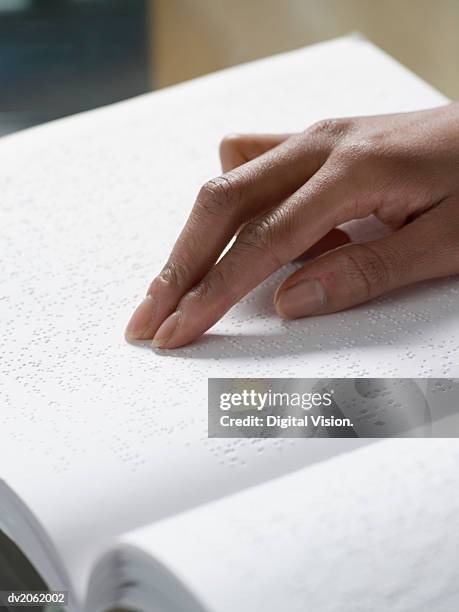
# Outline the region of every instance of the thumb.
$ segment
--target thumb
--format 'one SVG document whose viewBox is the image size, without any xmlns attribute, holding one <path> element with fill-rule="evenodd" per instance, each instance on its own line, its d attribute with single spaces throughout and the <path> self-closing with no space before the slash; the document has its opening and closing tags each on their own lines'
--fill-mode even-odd
<svg viewBox="0 0 459 612">
<path fill-rule="evenodd" d="M 284 318 L 291 319 L 340 311 L 364 302 L 402 286 L 423 280 L 459 273 L 459 206 L 457 201 L 445 201 L 387 237 L 362 244 L 349 244 L 334 250 L 303 266 L 284 281 L 276 292 L 274 300 L 277 313 Z"/>
</svg>

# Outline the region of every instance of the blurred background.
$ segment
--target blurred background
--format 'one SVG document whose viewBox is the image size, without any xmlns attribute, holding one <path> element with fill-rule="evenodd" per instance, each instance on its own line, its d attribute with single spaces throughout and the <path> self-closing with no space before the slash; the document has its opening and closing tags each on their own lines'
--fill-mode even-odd
<svg viewBox="0 0 459 612">
<path fill-rule="evenodd" d="M 358 31 L 406 65 L 451 98 L 459 99 L 459 0 L 246 0 L 0 0 L 0 135 L 66 115 L 100 106 L 229 66 L 321 41 L 351 32 Z"/>
</svg>

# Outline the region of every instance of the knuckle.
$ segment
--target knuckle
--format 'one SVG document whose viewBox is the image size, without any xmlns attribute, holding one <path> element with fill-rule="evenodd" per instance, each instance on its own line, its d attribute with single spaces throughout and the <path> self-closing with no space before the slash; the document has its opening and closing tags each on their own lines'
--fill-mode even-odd
<svg viewBox="0 0 459 612">
<path fill-rule="evenodd" d="M 212 272 L 202 279 L 182 300 L 184 303 L 189 302 L 193 303 L 203 301 L 207 302 L 210 298 L 214 299 L 217 294 L 220 298 L 224 295 L 227 298 L 231 298 L 234 292 L 234 291 L 228 282 L 224 272 L 217 267 L 213 268 Z"/>
<path fill-rule="evenodd" d="M 371 134 L 363 133 L 357 130 L 349 135 L 341 141 L 336 152 L 341 160 L 346 164 L 352 167 L 357 164 L 361 166 L 363 162 L 368 167 L 380 167 L 382 163 L 390 162 L 394 155 L 389 143 L 385 142 L 379 138 L 377 134 Z"/>
<path fill-rule="evenodd" d="M 271 218 L 263 218 L 248 222 L 243 228 L 236 240 L 235 247 L 250 252 L 256 251 L 260 253 L 264 256 L 269 256 L 276 261 L 279 265 L 282 265 L 276 253 L 276 238 L 273 224 Z"/>
<path fill-rule="evenodd" d="M 369 138 L 351 138 L 351 139 L 344 141 L 338 152 L 339 156 L 346 162 L 351 165 L 358 162 L 359 164 L 363 161 L 371 161 L 378 157 L 378 149 L 375 143 Z"/>
<path fill-rule="evenodd" d="M 338 138 L 346 134 L 351 124 L 351 120 L 347 118 L 326 118 L 328 119 L 323 119 L 313 124 L 307 131 L 307 132 L 321 136 L 325 136 L 329 137 Z"/>
<path fill-rule="evenodd" d="M 350 286 L 356 289 L 364 299 L 369 299 L 385 291 L 389 288 L 392 277 L 392 266 L 390 263 L 390 258 L 382 254 L 377 250 L 367 244 L 360 244 L 345 248 L 339 249 L 338 254 L 341 259 L 339 267 L 343 272 L 345 278 L 349 279 Z"/>
<path fill-rule="evenodd" d="M 197 200 L 197 208 L 213 215 L 220 215 L 225 213 L 226 211 L 231 210 L 239 203 L 241 194 L 240 189 L 237 182 L 230 172 L 226 174 L 206 182 L 200 189 Z"/>
<path fill-rule="evenodd" d="M 164 282 L 173 287 L 182 287 L 187 285 L 187 281 L 190 276 L 188 268 L 186 265 L 176 262 L 168 262 L 164 267 L 160 273 L 159 278 Z"/>
<path fill-rule="evenodd" d="M 272 240 L 272 231 L 266 219 L 261 219 L 248 222 L 243 228 L 237 239 L 239 246 L 246 246 L 250 248 L 261 249 L 265 250 L 270 248 Z"/>
<path fill-rule="evenodd" d="M 194 303 L 197 301 L 206 300 L 211 291 L 212 287 L 212 283 L 207 280 L 208 279 L 204 279 L 196 285 L 183 297 L 181 301 L 183 307 L 190 303 Z"/>
</svg>

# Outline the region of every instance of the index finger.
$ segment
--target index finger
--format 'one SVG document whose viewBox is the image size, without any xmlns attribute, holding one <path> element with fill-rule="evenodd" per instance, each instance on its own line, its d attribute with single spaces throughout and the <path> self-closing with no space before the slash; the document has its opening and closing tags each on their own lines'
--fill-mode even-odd
<svg viewBox="0 0 459 612">
<path fill-rule="evenodd" d="M 212 267 L 241 224 L 270 208 L 295 191 L 319 169 L 326 159 L 330 149 L 330 143 L 318 133 L 313 130 L 292 137 L 273 149 L 229 172 L 208 182 L 201 188 L 191 213 L 163 269 L 150 285 L 147 296 L 135 312 L 126 330 L 127 337 L 138 339 L 152 338 L 165 318 L 174 311 L 183 295 L 198 283 Z"/>
<path fill-rule="evenodd" d="M 305 185 L 278 208 L 257 220 L 248 224 L 237 238 L 233 246 L 209 272 L 196 287 L 183 297 L 174 313 L 169 316 L 159 328 L 153 340 L 153 346 L 160 348 L 174 348 L 189 343 L 219 320 L 235 303 L 282 265 L 292 260 L 336 226 L 343 195 L 342 181 L 332 173 L 328 175 L 324 167 Z"/>
</svg>

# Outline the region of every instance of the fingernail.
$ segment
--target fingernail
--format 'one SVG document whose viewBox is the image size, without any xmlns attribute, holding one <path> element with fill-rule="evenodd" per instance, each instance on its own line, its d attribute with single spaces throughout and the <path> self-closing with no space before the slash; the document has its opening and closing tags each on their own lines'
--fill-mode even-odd
<svg viewBox="0 0 459 612">
<path fill-rule="evenodd" d="M 283 291 L 278 296 L 276 302 L 276 307 L 280 315 L 285 318 L 293 319 L 313 314 L 326 304 L 326 294 L 323 286 L 320 281 L 313 279 L 299 281 L 298 283 Z"/>
<path fill-rule="evenodd" d="M 161 348 L 168 343 L 172 337 L 178 324 L 180 315 L 179 312 L 174 312 L 163 322 L 157 331 L 152 341 L 152 348 Z"/>
<path fill-rule="evenodd" d="M 138 306 L 134 312 L 129 322 L 125 332 L 125 335 L 128 340 L 137 340 L 144 339 L 150 328 L 154 313 L 155 307 L 153 298 L 148 294 Z"/>
</svg>

